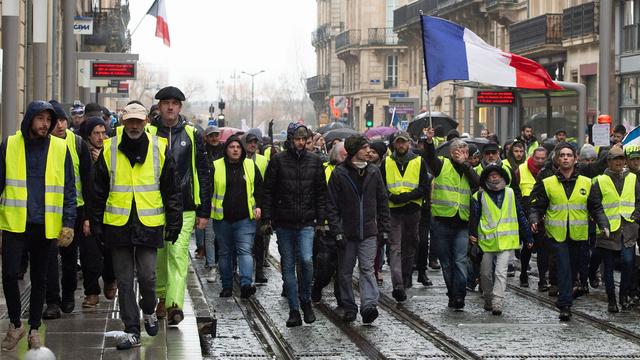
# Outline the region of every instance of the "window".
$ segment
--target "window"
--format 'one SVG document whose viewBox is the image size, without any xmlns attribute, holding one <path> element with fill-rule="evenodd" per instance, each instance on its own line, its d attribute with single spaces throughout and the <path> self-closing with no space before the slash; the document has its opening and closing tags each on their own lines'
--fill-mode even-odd
<svg viewBox="0 0 640 360">
<path fill-rule="evenodd" d="M 638 105 L 638 78 L 635 76 L 627 76 L 622 78 L 622 105 Z"/>
<path fill-rule="evenodd" d="M 623 25 L 625 26 L 628 25 L 632 25 L 636 23 L 635 18 L 636 18 L 635 9 L 636 9 L 635 2 L 638 0 L 626 0 L 624 3 L 624 15 L 623 19 L 624 21 Z"/>
<path fill-rule="evenodd" d="M 388 55 L 387 58 L 387 74 L 385 84 L 385 88 L 392 88 L 397 86 L 398 68 L 398 55 Z"/>
</svg>

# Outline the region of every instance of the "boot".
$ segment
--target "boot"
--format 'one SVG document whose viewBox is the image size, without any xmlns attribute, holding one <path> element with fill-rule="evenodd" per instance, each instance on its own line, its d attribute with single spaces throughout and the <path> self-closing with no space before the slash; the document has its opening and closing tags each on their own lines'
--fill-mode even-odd
<svg viewBox="0 0 640 360">
<path fill-rule="evenodd" d="M 426 273 L 426 270 L 419 270 L 418 273 L 418 279 L 417 281 L 426 287 L 427 286 L 432 286 L 433 284 L 431 280 L 428 277 Z"/>
<path fill-rule="evenodd" d="M 42 315 L 42 318 L 45 319 L 49 320 L 53 319 L 57 319 L 61 317 L 61 311 L 60 307 L 57 303 L 53 303 L 51 304 L 47 304 L 47 306 Z"/>
<path fill-rule="evenodd" d="M 609 295 L 607 296 L 608 300 L 608 309 L 607 307 L 608 312 L 613 313 L 617 313 L 619 312 L 619 308 L 618 308 L 615 295 Z"/>
<path fill-rule="evenodd" d="M 561 321 L 565 322 L 570 321 L 572 314 L 569 306 L 565 306 L 560 309 L 560 313 L 559 317 L 560 321 Z"/>
<path fill-rule="evenodd" d="M 405 301 L 407 297 L 405 292 L 404 289 L 394 289 L 392 292 L 392 296 L 397 302 L 401 302 Z"/>
<path fill-rule="evenodd" d="M 521 272 L 520 277 L 520 287 L 527 288 L 529 287 L 528 275 L 525 270 L 525 272 Z"/>
<path fill-rule="evenodd" d="M 297 310 L 290 310 L 289 318 L 286 322 L 286 326 L 289 327 L 295 327 L 300 326 L 302 325 L 302 321 L 300 312 Z"/>
<path fill-rule="evenodd" d="M 311 302 L 306 302 L 301 304 L 301 308 L 303 312 L 304 316 L 304 322 L 308 324 L 314 323 L 316 319 Z"/>
<path fill-rule="evenodd" d="M 255 282 L 258 283 L 267 283 L 268 281 L 268 280 L 264 274 L 264 270 L 262 267 L 258 267 L 256 268 L 255 277 Z"/>
</svg>

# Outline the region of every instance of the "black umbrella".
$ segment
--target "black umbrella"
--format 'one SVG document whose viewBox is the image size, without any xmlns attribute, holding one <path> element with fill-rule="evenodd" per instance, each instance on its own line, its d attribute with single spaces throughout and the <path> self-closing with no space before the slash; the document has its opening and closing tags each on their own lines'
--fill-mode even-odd
<svg viewBox="0 0 640 360">
<path fill-rule="evenodd" d="M 447 115 L 441 112 L 432 112 L 431 117 L 432 127 L 435 128 L 438 126 L 443 126 L 445 136 L 450 130 L 458 128 L 457 127 L 459 123 Z M 415 138 L 419 138 L 422 134 L 422 129 L 430 126 L 429 113 L 425 112 L 416 116 L 414 120 L 410 123 L 409 123 L 407 131 Z"/>
<path fill-rule="evenodd" d="M 332 130 L 345 128 L 349 128 L 347 125 L 341 122 L 332 122 L 330 123 L 320 127 L 316 130 L 317 133 L 324 134 Z"/>
<path fill-rule="evenodd" d="M 490 142 L 485 138 L 459 138 L 468 144 L 475 144 L 478 148 L 481 154 L 484 145 Z M 449 157 L 449 146 L 452 141 L 447 141 L 440 145 L 436 150 L 436 156 L 442 156 Z"/>
<path fill-rule="evenodd" d="M 352 135 L 354 135 L 361 134 L 357 131 L 349 128 L 341 128 L 339 129 L 335 129 L 327 132 L 322 136 L 324 137 L 326 142 L 329 143 L 336 139 L 340 139 L 343 140 Z"/>
</svg>

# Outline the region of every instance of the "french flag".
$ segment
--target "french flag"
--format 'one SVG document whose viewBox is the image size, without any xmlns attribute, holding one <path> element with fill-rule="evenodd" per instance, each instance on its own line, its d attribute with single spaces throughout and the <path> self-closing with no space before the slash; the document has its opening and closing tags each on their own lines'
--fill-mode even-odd
<svg viewBox="0 0 640 360">
<path fill-rule="evenodd" d="M 515 54 L 506 52 L 489 45 L 473 32 L 460 25 L 437 17 L 427 16 L 421 16 L 423 35 L 423 47 L 428 86 L 428 90 L 445 80 L 466 80 L 506 87 L 532 89 L 562 90 L 563 88 L 555 84 L 545 69 L 537 62 Z"/>
<path fill-rule="evenodd" d="M 155 36 L 163 39 L 164 44 L 168 47 L 170 47 L 170 37 L 169 33 L 167 13 L 166 8 L 166 4 L 165 0 L 155 0 L 149 9 L 147 15 L 155 16 L 156 20 L 156 29 Z"/>
</svg>

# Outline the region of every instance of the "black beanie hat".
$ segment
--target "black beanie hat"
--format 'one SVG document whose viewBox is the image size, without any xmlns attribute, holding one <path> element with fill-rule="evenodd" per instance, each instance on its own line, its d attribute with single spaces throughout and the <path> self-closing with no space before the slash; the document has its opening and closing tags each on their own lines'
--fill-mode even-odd
<svg viewBox="0 0 640 360">
<path fill-rule="evenodd" d="M 382 141 L 375 141 L 370 144 L 370 145 L 372 149 L 378 153 L 379 158 L 382 159 L 386 153 L 387 151 L 387 145 Z"/>
<path fill-rule="evenodd" d="M 354 156 L 361 148 L 370 143 L 364 136 L 360 135 L 350 135 L 345 141 L 345 149 L 347 152 L 348 156 Z"/>
<path fill-rule="evenodd" d="M 97 116 L 93 116 L 91 117 L 90 117 L 80 126 L 79 133 L 83 139 L 87 139 L 91 134 L 94 128 L 99 125 L 102 125 L 106 127 L 105 123 L 103 119 L 103 118 Z"/>
</svg>

